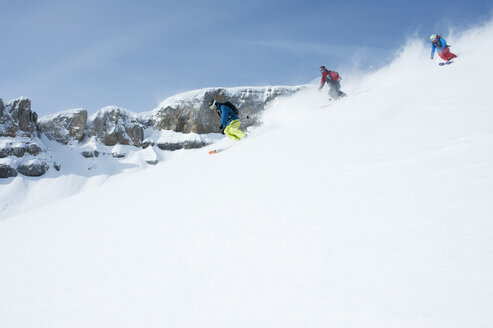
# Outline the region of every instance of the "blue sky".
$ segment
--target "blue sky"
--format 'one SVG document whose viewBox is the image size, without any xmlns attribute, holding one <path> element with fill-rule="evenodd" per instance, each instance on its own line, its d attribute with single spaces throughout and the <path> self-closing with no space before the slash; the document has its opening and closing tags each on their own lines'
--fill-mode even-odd
<svg viewBox="0 0 493 328">
<path fill-rule="evenodd" d="M 294 85 L 307 83 L 319 76 L 318 67 L 324 65 L 339 71 L 343 76 L 346 68 L 367 70 L 385 64 L 394 52 L 412 35 L 421 36 L 426 43 L 430 33 L 445 33 L 451 29 L 459 30 L 489 20 L 493 13 L 493 2 L 489 0 L 449 1 L 446 6 L 444 1 L 386 1 L 348 0 L 328 1 L 263 0 L 258 2 L 232 0 L 224 1 L 124 1 L 87 0 L 75 1 L 13 1 L 0 0 L 0 97 L 5 101 L 22 96 L 31 98 L 33 109 L 41 116 L 72 108 L 86 108 L 91 114 L 106 105 L 116 105 L 138 112 L 150 110 L 167 97 L 183 91 L 215 86 L 274 85 Z"/>
</svg>

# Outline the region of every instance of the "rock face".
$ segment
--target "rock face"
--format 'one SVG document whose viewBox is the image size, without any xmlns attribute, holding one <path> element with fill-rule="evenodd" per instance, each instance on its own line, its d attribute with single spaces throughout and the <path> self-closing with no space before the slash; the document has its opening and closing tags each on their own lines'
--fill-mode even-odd
<svg viewBox="0 0 493 328">
<path fill-rule="evenodd" d="M 48 165 L 44 159 L 33 159 L 33 157 L 40 155 L 43 151 L 42 143 L 38 143 L 37 132 L 37 114 L 31 110 L 31 103 L 29 99 L 20 98 L 5 105 L 0 98 L 0 159 L 3 159 L 0 163 L 0 178 L 16 177 L 18 173 L 26 175 L 35 176 L 41 175 L 46 172 Z"/>
<path fill-rule="evenodd" d="M 269 102 L 280 96 L 288 96 L 299 91 L 304 87 L 252 87 L 250 88 L 225 88 L 205 89 L 191 92 L 173 97 L 166 100 L 156 109 L 151 114 L 150 122 L 156 128 L 160 130 L 172 130 L 178 132 L 188 133 L 192 132 L 201 134 L 206 133 L 218 132 L 219 120 L 217 114 L 208 108 L 209 103 L 214 99 L 221 102 L 225 101 L 229 101 L 236 105 L 240 113 L 239 117 L 242 122 L 242 127 L 246 128 L 253 125 L 257 125 L 260 114 L 264 111 Z"/>
<path fill-rule="evenodd" d="M 19 98 L 20 99 L 14 100 L 5 106 L 0 98 L 0 137 L 33 137 L 35 134 L 37 126 L 37 114 L 31 110 L 31 103 L 29 99 Z"/>
<path fill-rule="evenodd" d="M 108 146 L 112 146 L 117 144 L 130 145 L 141 147 L 144 136 L 144 125 L 138 121 L 137 115 L 121 108 L 111 106 L 104 108 L 91 117 L 86 132 L 87 136 L 90 137 L 95 136 L 104 144 Z"/>
<path fill-rule="evenodd" d="M 54 115 L 40 119 L 38 123 L 38 130 L 45 135 L 51 140 L 55 140 L 63 144 L 67 144 L 71 141 L 79 142 L 83 139 L 85 132 L 88 114 L 86 110 L 82 109 L 73 110 L 67 111 Z"/>
<path fill-rule="evenodd" d="M 81 154 L 82 156 L 86 158 L 90 158 L 99 157 L 99 151 L 83 151 Z"/>
<path fill-rule="evenodd" d="M 16 177 L 18 172 L 25 175 L 36 176 L 34 172 L 40 172 L 39 166 L 48 167 L 48 165 L 44 159 L 40 159 L 36 160 L 37 165 L 33 165 L 32 161 L 33 157 L 37 156 L 44 151 L 40 145 L 37 142 L 35 138 L 17 138 L 3 137 L 0 143 L 0 159 L 4 159 L 7 161 L 0 163 L 0 178 Z M 45 170 L 43 174 L 47 171 Z"/>
<path fill-rule="evenodd" d="M 9 142 L 2 142 L 0 145 L 0 158 L 4 158 L 10 156 L 14 156 L 19 158 L 23 157 L 27 153 L 36 156 L 42 151 L 41 147 L 36 143 L 34 139 L 31 141 L 17 142 L 13 141 Z"/>
<path fill-rule="evenodd" d="M 190 141 L 178 142 L 174 142 L 156 143 L 159 149 L 172 151 L 182 149 L 194 149 L 201 148 L 209 144 L 209 143 L 202 141 L 195 141 Z"/>
<path fill-rule="evenodd" d="M 271 101 L 280 96 L 287 96 L 300 91 L 304 87 L 262 87 L 240 88 L 218 88 L 197 90 L 175 96 L 167 99 L 151 112 L 144 114 L 135 114 L 124 109 L 112 106 L 104 108 L 90 118 L 87 123 L 86 136 L 90 138 L 94 136 L 104 144 L 108 146 L 119 144 L 143 147 L 144 132 L 146 128 L 153 127 L 158 130 L 171 130 L 176 132 L 204 134 L 218 132 L 219 120 L 217 114 L 209 109 L 208 105 L 213 98 L 219 101 L 230 101 L 236 105 L 239 110 L 243 128 L 258 124 L 260 115 Z M 189 145 L 161 144 L 161 149 L 167 149 L 196 148 L 204 145 Z"/>
<path fill-rule="evenodd" d="M 86 136 L 90 138 L 95 137 L 106 146 L 113 146 L 117 144 L 138 146 L 143 147 L 144 133 L 146 128 L 153 127 L 158 130 L 171 130 L 176 132 L 204 134 L 218 132 L 219 120 L 216 113 L 210 110 L 208 106 L 212 99 L 219 101 L 231 101 L 239 110 L 243 128 L 259 124 L 259 117 L 269 103 L 277 97 L 290 95 L 301 90 L 303 86 L 295 87 L 257 87 L 235 88 L 212 88 L 193 91 L 168 98 L 150 113 L 136 114 L 125 109 L 113 106 L 105 107 L 88 119 L 86 110 L 81 109 L 68 111 L 40 119 L 38 126 L 39 133 L 46 135 L 50 140 L 55 140 L 63 144 L 68 144 L 71 140 L 80 141 Z M 30 108 L 30 104 L 18 102 L 11 106 L 27 113 L 26 109 Z M 177 149 L 190 147 L 186 145 L 162 145 L 163 149 L 172 148 Z"/>
<path fill-rule="evenodd" d="M 5 164 L 0 164 L 0 178 L 6 178 L 13 177 L 17 176 L 17 171 L 9 165 Z"/>
<path fill-rule="evenodd" d="M 46 173 L 49 167 L 48 164 L 42 161 L 35 159 L 34 159 L 21 164 L 17 166 L 17 171 L 22 174 L 27 176 L 31 176 L 35 177 L 40 176 Z"/>
</svg>

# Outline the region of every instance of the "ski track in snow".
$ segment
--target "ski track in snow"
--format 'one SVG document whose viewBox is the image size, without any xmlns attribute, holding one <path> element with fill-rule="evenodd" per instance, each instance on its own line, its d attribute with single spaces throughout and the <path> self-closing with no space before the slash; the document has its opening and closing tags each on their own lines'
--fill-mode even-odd
<svg viewBox="0 0 493 328">
<path fill-rule="evenodd" d="M 493 51 L 493 23 L 449 37 L 459 57 L 454 64 L 441 67 L 428 58 L 428 45 L 412 40 L 390 65 L 371 75 L 342 81 L 342 90 L 351 96 L 327 107 L 327 90 L 318 93 L 316 86 L 292 97 L 276 100 L 263 116 L 263 124 L 249 131 L 249 138 L 211 157 L 207 151 L 233 144 L 225 138 L 203 149 L 153 154 L 163 161 L 154 167 L 143 165 L 145 153 L 133 152 L 121 166 L 114 166 L 114 159 L 95 162 L 93 172 L 73 159 L 70 150 L 59 148 L 71 174 L 37 179 L 20 176 L 0 183 L 0 194 L 7 219 L 0 221 L 0 327 L 359 327 L 489 327 L 493 321 L 493 201 L 493 111 L 490 102 L 492 68 L 482 61 L 483 54 Z"/>
</svg>

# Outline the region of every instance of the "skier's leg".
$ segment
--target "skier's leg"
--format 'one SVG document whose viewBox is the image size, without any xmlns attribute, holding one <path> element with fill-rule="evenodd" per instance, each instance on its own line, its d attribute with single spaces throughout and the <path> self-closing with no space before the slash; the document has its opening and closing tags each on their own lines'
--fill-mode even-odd
<svg viewBox="0 0 493 328">
<path fill-rule="evenodd" d="M 340 90 L 341 89 L 341 85 L 339 79 L 335 84 L 335 88 L 337 92 L 338 97 L 345 97 L 346 95 L 345 93 Z"/>
<path fill-rule="evenodd" d="M 334 99 L 334 100 L 338 98 L 338 96 L 337 92 L 334 88 L 330 88 L 329 92 L 329 96 L 333 99 Z"/>
<path fill-rule="evenodd" d="M 226 127 L 224 131 L 227 136 L 231 139 L 234 140 L 238 140 L 242 139 L 246 135 L 243 131 L 239 130 L 241 123 L 239 119 L 235 119 L 237 120 L 234 120 Z"/>
<path fill-rule="evenodd" d="M 229 138 L 236 141 L 236 140 L 240 140 L 239 139 L 236 135 L 231 132 L 231 128 L 229 128 L 229 124 L 224 131 L 225 135 Z"/>
<path fill-rule="evenodd" d="M 445 48 L 440 51 L 438 53 L 440 57 L 441 58 L 446 61 L 450 60 L 448 58 L 448 56 L 446 50 L 447 49 L 449 48 Z"/>
<path fill-rule="evenodd" d="M 240 139 L 244 138 L 246 135 L 244 132 L 239 129 L 240 125 L 241 125 L 241 121 L 239 119 L 232 121 L 232 131 L 234 135 Z"/>
<path fill-rule="evenodd" d="M 448 58 L 448 60 L 450 60 L 457 57 L 455 54 L 451 53 L 449 47 L 447 46 L 445 50 L 446 54 Z"/>
<path fill-rule="evenodd" d="M 340 82 L 338 81 L 332 81 L 334 82 L 330 83 L 330 88 L 329 95 L 335 100 L 339 98 L 340 96 Z"/>
</svg>

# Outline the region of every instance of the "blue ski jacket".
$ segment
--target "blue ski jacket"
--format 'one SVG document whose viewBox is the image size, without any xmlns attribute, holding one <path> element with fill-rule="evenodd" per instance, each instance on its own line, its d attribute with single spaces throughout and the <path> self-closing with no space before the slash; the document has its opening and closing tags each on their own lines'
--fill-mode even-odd
<svg viewBox="0 0 493 328">
<path fill-rule="evenodd" d="M 217 112 L 218 114 L 221 118 L 221 125 L 223 126 L 223 130 L 230 122 L 239 118 L 230 107 L 226 105 L 221 103 L 217 103 Z"/>
<path fill-rule="evenodd" d="M 435 52 L 435 50 L 436 48 L 438 52 L 442 51 L 443 49 L 447 47 L 447 45 L 446 40 L 441 37 L 440 37 L 435 41 L 437 42 L 431 42 L 431 56 L 433 56 Z"/>
</svg>

